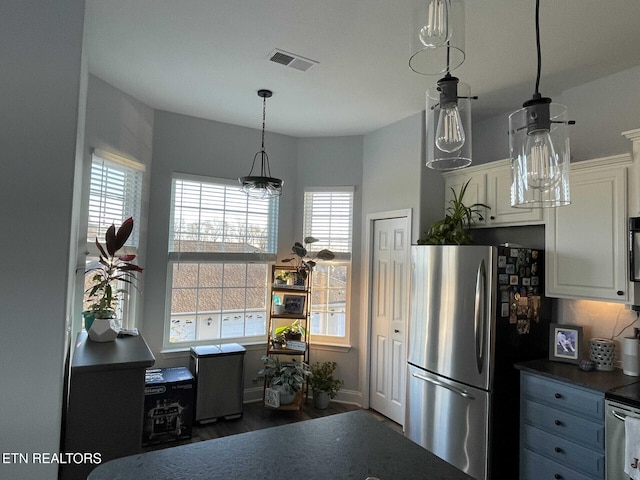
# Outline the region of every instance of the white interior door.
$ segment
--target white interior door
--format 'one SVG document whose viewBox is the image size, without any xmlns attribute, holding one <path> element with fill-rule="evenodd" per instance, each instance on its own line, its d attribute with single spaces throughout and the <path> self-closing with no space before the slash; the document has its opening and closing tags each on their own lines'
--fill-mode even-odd
<svg viewBox="0 0 640 480">
<path fill-rule="evenodd" d="M 370 407 L 399 424 L 404 425 L 406 386 L 406 334 L 408 307 L 409 228 L 409 217 L 375 220 L 373 228 L 372 280 L 371 303 L 371 329 L 370 350 L 371 354 L 370 389 Z"/>
</svg>

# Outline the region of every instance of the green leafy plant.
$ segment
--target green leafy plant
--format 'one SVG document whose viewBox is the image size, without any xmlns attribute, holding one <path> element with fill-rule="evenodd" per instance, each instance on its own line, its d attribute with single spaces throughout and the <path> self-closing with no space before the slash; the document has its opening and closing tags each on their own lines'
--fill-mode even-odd
<svg viewBox="0 0 640 480">
<path fill-rule="evenodd" d="M 482 203 L 475 203 L 471 206 L 467 206 L 463 203 L 463 199 L 470 181 L 470 178 L 461 188 L 458 194 L 452 187 L 453 197 L 449 202 L 444 218 L 432 224 L 425 237 L 418 240 L 418 244 L 441 244 L 460 245 L 473 244 L 473 239 L 470 232 L 470 226 L 474 221 L 473 215 L 482 213 L 478 207 L 491 208 L 487 205 Z"/>
<path fill-rule="evenodd" d="M 313 391 L 326 391 L 329 395 L 331 399 L 335 398 L 336 394 L 345 383 L 341 380 L 334 378 L 333 374 L 337 366 L 336 362 L 316 362 L 310 367 L 311 375 L 309 381 L 309 385 Z"/>
<path fill-rule="evenodd" d="M 259 376 L 268 378 L 271 386 L 282 386 L 289 393 L 301 391 L 302 385 L 311 374 L 308 365 L 303 362 L 294 359 L 289 362 L 281 362 L 275 357 L 265 355 L 260 358 L 264 362 L 264 366 L 258 373 Z"/>
<path fill-rule="evenodd" d="M 136 279 L 135 274 L 143 271 L 142 267 L 131 263 L 137 256 L 132 254 L 118 254 L 132 233 L 134 223 L 131 217 L 124 221 L 118 229 L 112 224 L 105 233 L 105 243 L 104 247 L 96 238 L 95 242 L 99 252 L 99 260 L 91 264 L 85 273 L 90 279 L 92 285 L 84 292 L 91 304 L 87 310 L 96 318 L 114 318 L 116 305 L 120 296 L 127 291 L 117 288 L 118 282 L 124 282 L 132 285 L 137 288 L 134 283 Z"/>
<path fill-rule="evenodd" d="M 287 339 L 292 339 L 292 337 L 299 337 L 306 336 L 306 330 L 301 324 L 299 320 L 295 320 L 292 324 L 284 326 L 279 327 L 274 330 L 274 336 L 282 335 Z"/>
<path fill-rule="evenodd" d="M 304 279 L 306 279 L 309 271 L 313 270 L 317 263 L 316 260 L 322 260 L 327 261 L 335 258 L 335 254 L 331 251 L 327 249 L 323 249 L 316 253 L 314 257 L 308 257 L 308 245 L 319 241 L 317 238 L 310 236 L 304 238 L 303 243 L 295 242 L 292 248 L 292 254 L 295 255 L 281 260 L 282 263 L 289 263 L 295 267 L 298 275 Z"/>
</svg>

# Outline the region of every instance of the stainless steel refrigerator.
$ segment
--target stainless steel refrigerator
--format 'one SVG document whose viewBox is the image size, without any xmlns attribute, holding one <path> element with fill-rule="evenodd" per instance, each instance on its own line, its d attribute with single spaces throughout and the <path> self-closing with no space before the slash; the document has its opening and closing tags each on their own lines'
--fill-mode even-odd
<svg viewBox="0 0 640 480">
<path fill-rule="evenodd" d="M 408 392 L 405 427 L 406 436 L 478 480 L 518 479 L 519 374 L 513 365 L 519 361 L 548 357 L 548 305 L 543 296 L 543 251 L 529 248 L 482 246 L 412 246 L 412 262 L 408 362 Z"/>
</svg>

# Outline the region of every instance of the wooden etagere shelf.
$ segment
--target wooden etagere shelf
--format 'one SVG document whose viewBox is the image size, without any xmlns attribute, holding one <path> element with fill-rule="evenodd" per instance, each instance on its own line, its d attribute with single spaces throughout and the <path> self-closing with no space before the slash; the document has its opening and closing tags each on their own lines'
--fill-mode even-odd
<svg viewBox="0 0 640 480">
<path fill-rule="evenodd" d="M 310 301 L 311 297 L 311 283 L 312 271 L 307 271 L 306 278 L 298 277 L 296 267 L 273 265 L 271 273 L 270 304 L 268 319 L 268 334 L 266 354 L 272 356 L 285 356 L 278 359 L 282 362 L 290 361 L 294 358 L 299 361 L 309 364 Z M 277 329 L 294 323 L 300 326 L 303 333 L 300 339 L 290 338 L 285 339 L 283 344 L 279 343 L 275 333 Z M 278 410 L 299 410 L 308 397 L 308 384 L 305 383 L 301 391 L 297 392 L 293 403 L 279 406 Z M 270 379 L 265 377 L 263 399 L 266 400 L 266 391 Z M 275 408 L 270 406 L 265 404 L 265 408 Z"/>
</svg>

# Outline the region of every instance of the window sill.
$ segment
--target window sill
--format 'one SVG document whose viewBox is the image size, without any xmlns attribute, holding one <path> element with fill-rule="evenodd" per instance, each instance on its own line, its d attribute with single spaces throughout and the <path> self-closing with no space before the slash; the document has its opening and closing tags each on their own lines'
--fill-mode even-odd
<svg viewBox="0 0 640 480">
<path fill-rule="evenodd" d="M 350 351 L 352 347 L 350 344 L 341 344 L 317 342 L 311 342 L 310 347 L 322 351 L 330 351 L 346 353 Z M 167 348 L 162 349 L 160 353 L 163 359 L 188 358 L 190 355 L 190 345 L 189 347 Z M 244 347 L 248 351 L 264 351 L 266 347 L 266 342 L 262 341 L 263 342 L 249 342 L 245 343 L 239 342 L 229 342 L 232 343 L 238 343 Z M 223 343 L 224 342 L 219 342 L 216 344 Z"/>
</svg>

